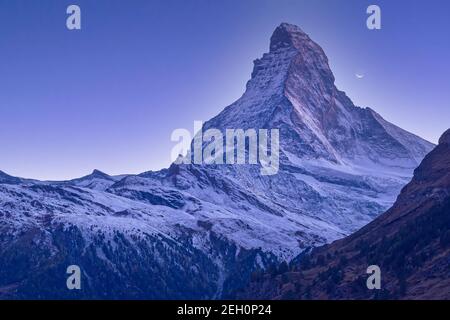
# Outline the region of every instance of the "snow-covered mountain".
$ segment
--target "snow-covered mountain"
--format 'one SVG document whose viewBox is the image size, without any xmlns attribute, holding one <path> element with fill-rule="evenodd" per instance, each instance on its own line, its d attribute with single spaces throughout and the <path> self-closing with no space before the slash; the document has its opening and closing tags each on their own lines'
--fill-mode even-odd
<svg viewBox="0 0 450 320">
<path fill-rule="evenodd" d="M 204 125 L 204 129 L 280 129 L 280 168 L 276 175 L 262 176 L 258 165 L 211 165 L 173 164 L 167 169 L 135 175 L 112 177 L 97 171 L 83 178 L 62 182 L 44 182 L 15 178 L 0 172 L 0 296 L 44 298 L 52 297 L 167 298 L 208 298 L 227 297 L 230 292 L 246 283 L 252 271 L 295 256 L 308 247 L 320 245 L 345 236 L 365 225 L 390 206 L 424 156 L 433 148 L 432 144 L 389 123 L 371 109 L 356 107 L 345 94 L 337 89 L 325 53 L 299 27 L 282 23 L 272 35 L 269 52 L 255 61 L 252 76 L 242 97 Z M 85 285 L 81 291 L 67 291 L 65 268 L 72 264 L 80 265 Z"/>
</svg>

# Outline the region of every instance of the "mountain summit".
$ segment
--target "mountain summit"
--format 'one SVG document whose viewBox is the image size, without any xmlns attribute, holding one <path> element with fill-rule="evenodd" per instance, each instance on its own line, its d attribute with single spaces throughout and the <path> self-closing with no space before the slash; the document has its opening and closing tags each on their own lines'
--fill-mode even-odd
<svg viewBox="0 0 450 320">
<path fill-rule="evenodd" d="M 311 41 L 307 34 L 303 32 L 300 27 L 291 24 L 285 23 L 281 23 L 275 30 L 272 35 L 270 39 L 270 51 L 274 51 L 280 48 L 293 47 L 299 49 L 303 47 L 304 43 L 311 42 Z"/>
<path fill-rule="evenodd" d="M 205 124 L 203 129 L 278 129 L 280 134 L 280 167 L 277 175 L 261 176 L 258 165 L 212 165 L 174 164 L 168 169 L 134 175 L 111 177 L 97 172 L 82 178 L 58 183 L 31 181 L 15 184 L 0 183 L 0 291 L 15 296 L 26 297 L 45 280 L 49 283 L 39 297 L 73 297 L 77 294 L 58 286 L 65 281 L 65 268 L 72 263 L 79 264 L 87 278 L 79 297 L 101 298 L 225 298 L 236 289 L 245 285 L 253 271 L 294 257 L 305 250 L 344 237 L 368 223 L 392 205 L 401 189 L 410 179 L 414 169 L 434 145 L 389 123 L 372 109 L 356 107 L 346 95 L 335 87 L 334 78 L 324 51 L 296 26 L 281 23 L 272 36 L 269 52 L 254 61 L 254 69 L 243 96 Z M 125 284 L 130 291 L 122 290 Z"/>
<path fill-rule="evenodd" d="M 391 124 L 370 108 L 360 108 L 355 106 L 345 93 L 336 88 L 333 74 L 329 67 L 328 60 L 321 47 L 313 41 L 297 26 L 283 23 L 274 32 L 271 38 L 270 51 L 255 61 L 251 79 L 243 96 L 206 124 L 204 128 L 279 128 L 282 132 L 281 146 L 286 156 L 292 161 L 296 158 L 315 161 L 320 159 L 337 164 L 361 167 L 399 167 L 410 171 L 415 168 L 423 157 L 434 145 Z"/>
<path fill-rule="evenodd" d="M 295 50 L 297 53 L 294 64 L 301 65 L 305 68 L 303 76 L 310 76 L 317 73 L 325 82 L 332 84 L 334 83 L 334 77 L 328 63 L 328 58 L 322 49 L 318 44 L 311 40 L 309 36 L 305 33 L 297 26 L 291 24 L 283 23 L 275 29 L 270 41 L 270 52 L 277 53 L 282 52 L 285 50 Z"/>
</svg>

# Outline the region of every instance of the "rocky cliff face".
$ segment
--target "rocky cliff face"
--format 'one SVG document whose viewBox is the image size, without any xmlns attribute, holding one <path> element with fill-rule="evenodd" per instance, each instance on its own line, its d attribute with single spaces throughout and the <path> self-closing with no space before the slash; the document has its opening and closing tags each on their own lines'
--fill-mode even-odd
<svg viewBox="0 0 450 320">
<path fill-rule="evenodd" d="M 414 169 L 433 145 L 389 123 L 371 109 L 356 107 L 346 95 L 335 87 L 334 78 L 323 50 L 298 27 L 281 23 L 271 38 L 270 51 L 256 60 L 252 76 L 242 97 L 204 125 L 204 129 L 280 129 L 280 167 L 277 175 L 261 176 L 259 165 L 202 165 L 174 164 L 168 169 L 134 175 L 111 177 L 98 171 L 79 179 L 60 182 L 42 182 L 0 175 L 0 291 L 8 296 L 27 297 L 82 297 L 203 298 L 228 297 L 230 293 L 245 284 L 253 271 L 284 260 L 290 260 L 307 248 L 318 246 L 346 236 L 372 220 L 392 204 L 400 190 L 410 178 Z M 77 293 L 65 291 L 64 268 L 69 264 L 79 264 L 83 272 L 86 289 Z M 142 279 L 147 275 L 153 285 Z"/>
<path fill-rule="evenodd" d="M 310 254 L 303 255 L 289 267 L 285 265 L 272 269 L 271 273 L 255 274 L 252 283 L 239 297 L 273 299 L 372 299 L 376 298 L 389 299 L 450 299 L 450 151 L 449 130 L 440 139 L 439 144 L 423 161 L 415 171 L 413 179 L 402 191 L 392 208 L 351 236 L 316 249 Z M 366 285 L 366 268 L 371 265 L 378 265 L 381 270 L 381 290 L 369 290 Z"/>
</svg>

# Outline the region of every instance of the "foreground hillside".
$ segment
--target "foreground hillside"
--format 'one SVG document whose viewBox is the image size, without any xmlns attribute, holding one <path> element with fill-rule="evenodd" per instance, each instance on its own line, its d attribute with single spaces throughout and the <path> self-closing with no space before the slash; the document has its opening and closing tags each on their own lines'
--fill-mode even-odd
<svg viewBox="0 0 450 320">
<path fill-rule="evenodd" d="M 267 299 L 370 299 L 374 298 L 393 299 L 450 299 L 450 129 L 441 138 L 439 144 L 423 161 L 415 171 L 413 179 L 403 190 L 392 208 L 356 233 L 346 238 L 316 249 L 310 254 L 306 254 L 299 258 L 300 262 L 294 263 L 289 267 L 285 264 L 277 268 L 272 268 L 271 273 L 254 274 L 252 283 L 239 297 Z M 378 265 L 381 270 L 381 290 L 368 290 L 366 284 L 366 268 L 371 265 Z"/>
</svg>

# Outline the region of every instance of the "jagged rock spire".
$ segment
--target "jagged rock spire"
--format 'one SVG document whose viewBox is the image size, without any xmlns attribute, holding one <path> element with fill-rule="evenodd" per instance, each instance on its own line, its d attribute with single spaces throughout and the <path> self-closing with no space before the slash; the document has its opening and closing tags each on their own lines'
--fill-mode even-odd
<svg viewBox="0 0 450 320">
<path fill-rule="evenodd" d="M 274 51 L 280 48 L 287 47 L 293 47 L 300 48 L 302 44 L 308 41 L 311 41 L 307 34 L 303 32 L 303 30 L 298 26 L 286 23 L 282 23 L 276 28 L 271 37 L 270 42 L 270 50 Z"/>
</svg>

